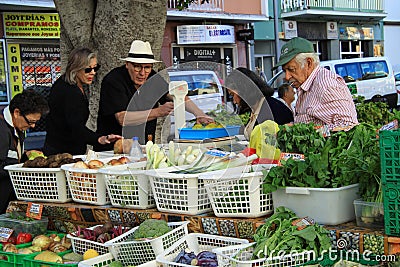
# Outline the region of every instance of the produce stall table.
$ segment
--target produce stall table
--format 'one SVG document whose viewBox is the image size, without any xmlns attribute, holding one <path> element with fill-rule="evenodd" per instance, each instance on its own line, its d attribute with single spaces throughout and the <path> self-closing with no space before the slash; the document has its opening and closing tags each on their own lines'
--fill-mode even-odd
<svg viewBox="0 0 400 267">
<path fill-rule="evenodd" d="M 73 202 L 67 203 L 56 203 L 34 202 L 43 205 L 43 215 L 49 217 L 49 230 L 55 230 L 61 232 L 70 232 L 75 231 L 77 225 L 86 227 L 101 224 L 108 221 L 125 226 L 134 227 L 146 219 L 150 218 L 163 219 L 169 222 L 174 222 L 186 220 L 191 221 L 188 227 L 190 232 L 199 233 L 214 234 L 224 236 L 244 238 L 251 239 L 257 227 L 262 224 L 268 216 L 247 219 L 239 218 L 221 218 L 217 217 L 212 213 L 197 215 L 187 215 L 159 212 L 156 208 L 143 210 L 139 209 L 116 208 L 110 205 L 100 206 L 90 205 Z M 28 202 L 24 201 L 10 201 L 8 211 L 26 211 Z"/>
<path fill-rule="evenodd" d="M 185 215 L 160 212 L 156 209 L 148 209 L 144 210 L 136 209 L 117 208 L 110 205 L 103 206 L 87 205 L 73 202 L 67 203 L 46 203 L 35 202 L 43 205 L 43 215 L 49 218 L 48 230 L 55 230 L 61 232 L 71 232 L 75 230 L 77 226 L 91 226 L 101 224 L 107 221 L 126 226 L 136 226 L 145 219 L 152 218 L 163 219 L 169 222 L 176 222 L 186 220 L 190 221 L 188 226 L 189 232 L 210 234 L 251 239 L 257 227 L 261 225 L 269 215 L 256 218 L 226 218 L 216 217 L 212 212 L 200 215 Z M 334 226 L 324 226 L 330 233 L 332 241 L 332 248 L 335 249 L 341 246 L 346 249 L 360 251 L 361 253 L 373 243 L 376 251 L 386 255 L 400 253 L 400 238 L 385 236 L 383 229 L 380 230 L 358 227 L 354 221 Z M 21 201 L 13 201 L 9 203 L 8 211 L 25 211 L 29 202 Z"/>
</svg>

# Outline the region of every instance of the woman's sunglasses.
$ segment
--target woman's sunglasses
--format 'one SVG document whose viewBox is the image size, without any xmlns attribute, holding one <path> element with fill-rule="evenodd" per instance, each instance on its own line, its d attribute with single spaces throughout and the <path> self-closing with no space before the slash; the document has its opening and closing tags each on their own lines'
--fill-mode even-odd
<svg viewBox="0 0 400 267">
<path fill-rule="evenodd" d="M 95 66 L 97 67 L 92 67 L 86 68 L 84 69 L 85 73 L 89 73 L 92 72 L 93 69 L 96 73 L 100 68 L 100 65 Z"/>
</svg>

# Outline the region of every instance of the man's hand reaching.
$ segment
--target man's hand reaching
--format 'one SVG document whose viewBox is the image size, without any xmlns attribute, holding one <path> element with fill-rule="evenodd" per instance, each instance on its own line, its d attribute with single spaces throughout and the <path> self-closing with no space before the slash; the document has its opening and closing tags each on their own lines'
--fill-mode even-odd
<svg viewBox="0 0 400 267">
<path fill-rule="evenodd" d="M 161 105 L 157 108 L 158 110 L 158 117 L 161 117 L 166 116 L 170 114 L 174 111 L 174 103 L 172 102 L 166 102 L 165 104 Z"/>
</svg>

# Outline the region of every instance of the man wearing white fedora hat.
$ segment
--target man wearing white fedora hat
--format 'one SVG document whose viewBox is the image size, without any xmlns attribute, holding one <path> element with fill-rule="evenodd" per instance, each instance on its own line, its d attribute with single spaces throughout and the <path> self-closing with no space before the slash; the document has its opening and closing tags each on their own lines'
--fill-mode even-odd
<svg viewBox="0 0 400 267">
<path fill-rule="evenodd" d="M 97 128 L 100 133 L 105 132 L 113 132 L 118 134 L 122 134 L 122 127 L 124 127 L 124 137 L 138 136 L 140 143 L 144 144 L 148 139 L 150 134 L 155 141 L 155 133 L 157 122 L 157 118 L 166 116 L 173 112 L 174 106 L 172 99 L 168 93 L 168 83 L 159 75 L 153 70 L 153 63 L 161 62 L 155 59 L 149 42 L 144 42 L 140 40 L 136 40 L 132 42 L 127 58 L 121 58 L 125 64 L 110 71 L 103 79 L 101 87 Z M 185 102 L 186 110 L 195 115 L 198 120 L 203 123 L 213 122 L 213 119 L 208 116 L 201 110 L 186 96 Z"/>
</svg>

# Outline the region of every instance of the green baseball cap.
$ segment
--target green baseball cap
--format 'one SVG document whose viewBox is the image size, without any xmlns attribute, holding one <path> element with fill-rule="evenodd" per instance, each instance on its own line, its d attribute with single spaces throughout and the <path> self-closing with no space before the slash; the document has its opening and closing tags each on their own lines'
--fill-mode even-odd
<svg viewBox="0 0 400 267">
<path fill-rule="evenodd" d="M 309 41 L 303 38 L 299 37 L 294 37 L 285 44 L 282 46 L 279 61 L 275 67 L 272 69 L 275 69 L 279 67 L 284 65 L 293 59 L 297 54 L 302 53 L 315 53 L 313 46 L 313 44 Z"/>
</svg>

